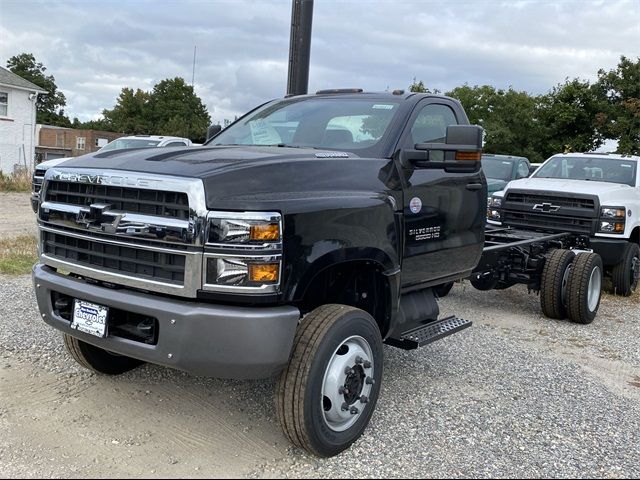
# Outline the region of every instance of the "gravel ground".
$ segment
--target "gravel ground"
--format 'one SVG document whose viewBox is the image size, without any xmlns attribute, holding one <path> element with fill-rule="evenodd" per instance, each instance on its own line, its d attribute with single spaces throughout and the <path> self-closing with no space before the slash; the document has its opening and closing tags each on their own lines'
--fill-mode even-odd
<svg viewBox="0 0 640 480">
<path fill-rule="evenodd" d="M 317 460 L 289 446 L 279 430 L 272 407 L 273 381 L 241 382 L 206 379 L 149 365 L 118 378 L 97 377 L 75 366 L 64 353 L 59 335 L 39 320 L 28 277 L 0 277 L 0 460 L 0 476 L 86 477 L 91 476 L 124 477 L 323 477 L 328 478 L 383 477 L 640 477 L 640 321 L 638 296 L 629 300 L 605 296 L 597 321 L 586 326 L 542 318 L 536 297 L 517 287 L 503 292 L 477 292 L 467 284 L 457 285 L 441 305 L 443 313 L 454 313 L 474 321 L 472 328 L 412 353 L 386 347 L 383 392 L 368 430 L 350 450 L 332 459 Z"/>
<path fill-rule="evenodd" d="M 22 235 L 36 235 L 36 222 L 35 215 L 30 205 L 30 193 L 14 193 L 0 192 L 0 238 L 17 236 Z"/>
</svg>

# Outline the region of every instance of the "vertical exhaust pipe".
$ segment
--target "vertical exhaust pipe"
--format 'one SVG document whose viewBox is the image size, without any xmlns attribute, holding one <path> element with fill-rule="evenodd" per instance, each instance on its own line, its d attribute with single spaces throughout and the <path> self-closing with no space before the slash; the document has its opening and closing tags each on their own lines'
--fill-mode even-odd
<svg viewBox="0 0 640 480">
<path fill-rule="evenodd" d="M 292 9 L 289 61 L 287 95 L 299 95 L 308 93 L 308 86 L 310 54 L 313 8 L 313 0 L 293 0 Z"/>
</svg>

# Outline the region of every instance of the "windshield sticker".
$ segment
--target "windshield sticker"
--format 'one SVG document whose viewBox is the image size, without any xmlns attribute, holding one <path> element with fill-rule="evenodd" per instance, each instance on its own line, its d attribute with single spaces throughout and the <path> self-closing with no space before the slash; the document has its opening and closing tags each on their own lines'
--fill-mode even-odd
<svg viewBox="0 0 640 480">
<path fill-rule="evenodd" d="M 422 207 L 422 203 L 420 198 L 416 197 L 415 197 L 411 199 L 409 206 L 412 213 L 416 214 L 420 212 Z"/>
<path fill-rule="evenodd" d="M 372 106 L 372 109 L 391 110 L 395 107 L 394 106 L 393 104 L 376 104 Z"/>
<path fill-rule="evenodd" d="M 318 158 L 349 158 L 349 154 L 345 152 L 318 152 L 320 153 L 315 153 L 315 157 Z"/>
<path fill-rule="evenodd" d="M 248 122 L 251 131 L 252 143 L 256 145 L 276 145 L 283 142 L 276 129 L 270 124 L 263 119 L 258 119 Z"/>
</svg>

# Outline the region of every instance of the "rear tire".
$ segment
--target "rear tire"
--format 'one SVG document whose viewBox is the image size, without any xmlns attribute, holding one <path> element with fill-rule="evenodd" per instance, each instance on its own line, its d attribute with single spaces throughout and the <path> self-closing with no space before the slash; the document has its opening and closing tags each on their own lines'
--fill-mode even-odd
<svg viewBox="0 0 640 480">
<path fill-rule="evenodd" d="M 138 367 L 144 363 L 143 361 L 110 353 L 103 349 L 94 346 L 66 334 L 63 334 L 64 344 L 67 350 L 77 363 L 86 368 L 100 374 L 111 375 L 119 375 Z"/>
<path fill-rule="evenodd" d="M 603 272 L 603 265 L 601 257 L 597 254 L 593 253 L 581 253 L 576 256 L 568 278 L 566 293 L 569 320 L 576 323 L 587 324 L 591 323 L 595 319 L 600 304 Z"/>
<path fill-rule="evenodd" d="M 373 318 L 364 311 L 345 305 L 330 304 L 319 307 L 306 315 L 298 329 L 294 341 L 292 359 L 276 385 L 276 405 L 279 421 L 285 434 L 293 444 L 317 456 L 326 457 L 334 456 L 347 448 L 360 437 L 368 424 L 377 402 L 382 376 L 383 345 L 379 329 Z"/>
<path fill-rule="evenodd" d="M 624 246 L 623 260 L 612 269 L 612 279 L 613 293 L 623 296 L 630 296 L 636 289 L 638 285 L 638 280 L 640 276 L 640 248 L 638 244 L 629 242 Z"/>
<path fill-rule="evenodd" d="M 540 299 L 542 312 L 548 318 L 561 320 L 567 317 L 564 294 L 567 285 L 569 269 L 575 259 L 575 255 L 572 251 L 558 249 L 551 252 L 547 257 L 542 274 L 541 283 Z"/>
</svg>

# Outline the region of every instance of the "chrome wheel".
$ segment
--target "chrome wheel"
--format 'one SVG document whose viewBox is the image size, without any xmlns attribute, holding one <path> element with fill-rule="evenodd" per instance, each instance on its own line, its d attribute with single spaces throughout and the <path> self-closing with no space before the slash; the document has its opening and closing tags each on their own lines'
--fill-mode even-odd
<svg viewBox="0 0 640 480">
<path fill-rule="evenodd" d="M 367 405 L 374 381 L 374 367 L 372 349 L 367 341 L 359 336 L 353 336 L 346 339 L 335 351 L 329 361 L 324 375 L 322 387 L 322 409 L 325 422 L 333 431 L 340 432 L 344 431 L 351 427 L 360 417 Z"/>
<path fill-rule="evenodd" d="M 589 282 L 588 291 L 588 306 L 590 311 L 595 311 L 597 308 L 600 300 L 602 283 L 602 275 L 600 267 L 595 267 L 592 271 Z"/>
</svg>

